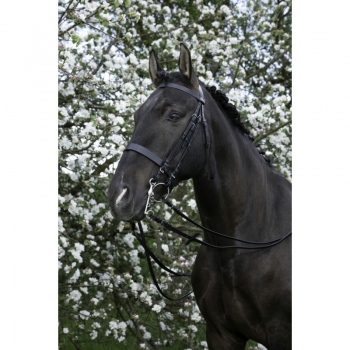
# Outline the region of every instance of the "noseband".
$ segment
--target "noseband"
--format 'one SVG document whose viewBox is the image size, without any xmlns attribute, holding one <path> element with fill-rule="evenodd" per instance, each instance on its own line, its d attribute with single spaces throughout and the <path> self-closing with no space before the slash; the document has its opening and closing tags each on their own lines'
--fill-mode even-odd
<svg viewBox="0 0 350 350">
<path fill-rule="evenodd" d="M 144 213 L 148 214 L 155 201 L 154 192 L 155 187 L 163 185 L 167 188 L 169 194 L 172 189 L 176 186 L 177 182 L 176 178 L 183 160 L 187 152 L 191 147 L 193 139 L 196 133 L 199 124 L 203 122 L 206 144 L 206 154 L 208 154 L 210 144 L 208 128 L 204 113 L 204 108 L 205 100 L 201 86 L 199 84 L 199 94 L 181 85 L 172 83 L 163 83 L 158 86 L 158 88 L 163 88 L 168 87 L 180 90 L 196 98 L 198 102 L 197 106 L 188 124 L 181 136 L 172 150 L 166 159 L 160 157 L 148 149 L 138 144 L 131 143 L 126 147 L 125 151 L 134 151 L 145 156 L 160 167 L 157 173 L 149 180 L 150 188 L 148 193 L 148 197 Z M 175 157 L 182 151 L 180 158 L 175 166 L 171 168 L 171 165 Z M 162 174 L 166 174 L 167 178 L 163 183 L 157 183 Z"/>
</svg>

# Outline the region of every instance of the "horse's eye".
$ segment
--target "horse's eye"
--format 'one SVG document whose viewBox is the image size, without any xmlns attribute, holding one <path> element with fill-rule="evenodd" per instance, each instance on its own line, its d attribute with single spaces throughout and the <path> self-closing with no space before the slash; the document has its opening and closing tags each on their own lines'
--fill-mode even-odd
<svg viewBox="0 0 350 350">
<path fill-rule="evenodd" d="M 171 112 L 168 118 L 167 119 L 171 121 L 178 121 L 181 117 L 181 115 L 179 113 L 175 112 Z"/>
</svg>

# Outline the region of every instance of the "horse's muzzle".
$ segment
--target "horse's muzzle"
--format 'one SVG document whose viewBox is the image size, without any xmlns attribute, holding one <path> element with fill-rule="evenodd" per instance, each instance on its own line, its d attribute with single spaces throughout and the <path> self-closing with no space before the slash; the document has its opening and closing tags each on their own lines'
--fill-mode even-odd
<svg viewBox="0 0 350 350">
<path fill-rule="evenodd" d="M 109 202 L 111 212 L 114 217 L 119 220 L 128 221 L 138 221 L 144 219 L 144 207 L 138 208 L 136 204 L 137 202 L 134 196 L 133 189 L 125 183 L 121 183 L 113 189 L 109 188 L 107 195 Z"/>
</svg>

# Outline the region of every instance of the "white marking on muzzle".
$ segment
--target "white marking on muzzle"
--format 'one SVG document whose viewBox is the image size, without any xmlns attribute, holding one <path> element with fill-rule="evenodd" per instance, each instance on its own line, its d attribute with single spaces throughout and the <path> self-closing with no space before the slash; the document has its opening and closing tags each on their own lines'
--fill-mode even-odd
<svg viewBox="0 0 350 350">
<path fill-rule="evenodd" d="M 127 191 L 127 188 L 124 188 L 120 195 L 117 197 L 116 201 L 115 203 L 117 207 L 118 205 Z"/>
</svg>

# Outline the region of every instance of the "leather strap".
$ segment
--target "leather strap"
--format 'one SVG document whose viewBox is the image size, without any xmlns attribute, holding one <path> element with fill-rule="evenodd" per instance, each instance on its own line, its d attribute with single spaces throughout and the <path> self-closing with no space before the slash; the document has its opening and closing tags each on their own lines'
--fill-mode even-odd
<svg viewBox="0 0 350 350">
<path fill-rule="evenodd" d="M 161 83 L 158 87 L 158 88 L 169 87 L 177 89 L 187 93 L 196 98 L 196 99 L 204 104 L 205 104 L 205 101 L 204 96 L 200 85 L 199 87 L 200 95 L 197 94 L 193 91 L 183 86 L 177 84 L 171 83 Z"/>
<path fill-rule="evenodd" d="M 133 143 L 128 143 L 130 144 L 126 147 L 125 151 L 129 151 L 130 150 L 134 151 L 143 155 L 152 161 L 156 164 L 161 167 L 164 162 L 164 160 L 155 154 L 144 147 L 140 145 Z"/>
</svg>

